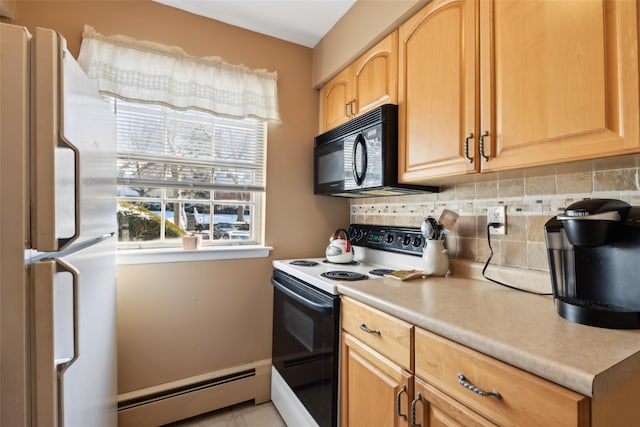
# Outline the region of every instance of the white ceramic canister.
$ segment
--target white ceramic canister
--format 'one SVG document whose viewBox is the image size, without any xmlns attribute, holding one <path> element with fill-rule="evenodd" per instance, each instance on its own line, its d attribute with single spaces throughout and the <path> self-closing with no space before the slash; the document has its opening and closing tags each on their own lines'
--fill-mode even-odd
<svg viewBox="0 0 640 427">
<path fill-rule="evenodd" d="M 422 269 L 428 274 L 434 276 L 444 276 L 448 274 L 449 270 L 449 264 L 448 251 L 444 246 L 444 240 L 440 240 L 428 239 L 426 245 L 423 250 L 422 261 Z"/>
</svg>

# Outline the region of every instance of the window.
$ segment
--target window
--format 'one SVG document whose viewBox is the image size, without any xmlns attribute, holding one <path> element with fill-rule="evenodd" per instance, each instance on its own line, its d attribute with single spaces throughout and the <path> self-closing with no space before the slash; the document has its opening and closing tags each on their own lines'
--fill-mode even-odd
<svg viewBox="0 0 640 427">
<path fill-rule="evenodd" d="M 188 233 L 200 235 L 205 245 L 250 243 L 262 244 L 262 225 L 265 183 L 266 123 L 280 123 L 277 101 L 277 73 L 228 63 L 218 56 L 193 57 L 179 47 L 134 39 L 125 35 L 102 35 L 89 26 L 85 26 L 78 62 L 103 95 L 107 96 L 116 114 L 118 147 L 118 233 L 121 247 L 177 246 L 181 244 L 179 237 Z"/>
<path fill-rule="evenodd" d="M 233 119 L 194 110 L 179 111 L 164 106 L 130 102 L 109 98 L 116 115 L 118 148 L 118 236 L 121 247 L 160 246 L 180 245 L 180 237 L 187 234 L 201 235 L 203 244 L 223 244 L 260 243 L 262 232 L 261 224 L 265 181 L 266 123 L 255 118 Z"/>
</svg>

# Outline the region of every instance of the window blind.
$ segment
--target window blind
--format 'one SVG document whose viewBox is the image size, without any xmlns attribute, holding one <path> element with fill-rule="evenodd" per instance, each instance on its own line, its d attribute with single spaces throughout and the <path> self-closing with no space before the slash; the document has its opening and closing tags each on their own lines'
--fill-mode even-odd
<svg viewBox="0 0 640 427">
<path fill-rule="evenodd" d="M 195 189 L 233 191 L 265 191 L 266 124 L 262 121 L 250 118 L 242 119 L 225 118 L 194 110 L 177 111 L 163 106 L 128 102 L 112 98 L 117 121 L 118 157 L 118 184 L 134 187 L 190 188 Z"/>
</svg>

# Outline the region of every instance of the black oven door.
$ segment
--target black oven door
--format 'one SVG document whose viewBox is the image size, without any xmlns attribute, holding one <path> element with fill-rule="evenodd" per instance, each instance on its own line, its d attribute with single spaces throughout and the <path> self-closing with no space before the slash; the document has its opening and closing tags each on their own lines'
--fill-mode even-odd
<svg viewBox="0 0 640 427">
<path fill-rule="evenodd" d="M 316 421 L 320 427 L 332 427 L 337 425 L 338 360 L 339 324 L 339 297 L 319 290 L 279 270 L 274 270 L 272 281 L 274 289 L 273 337 L 272 363 L 287 384 Z"/>
</svg>

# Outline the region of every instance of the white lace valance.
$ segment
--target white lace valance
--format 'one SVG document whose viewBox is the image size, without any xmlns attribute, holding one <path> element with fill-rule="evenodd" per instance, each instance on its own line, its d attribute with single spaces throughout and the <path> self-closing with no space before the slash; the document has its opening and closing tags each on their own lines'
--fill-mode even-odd
<svg viewBox="0 0 640 427">
<path fill-rule="evenodd" d="M 217 57 L 198 58 L 188 55 L 180 47 L 172 47 L 153 42 L 141 41 L 120 35 L 104 36 L 98 33 L 90 26 L 85 26 L 78 61 L 90 78 L 97 80 L 99 91 L 125 100 L 165 105 L 177 109 L 195 109 L 237 118 L 253 117 L 276 123 L 280 122 L 277 103 L 277 73 L 264 70 L 253 70 L 241 65 L 232 65 Z"/>
</svg>

